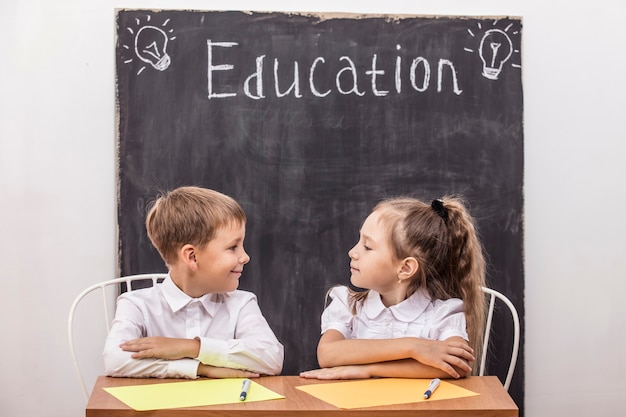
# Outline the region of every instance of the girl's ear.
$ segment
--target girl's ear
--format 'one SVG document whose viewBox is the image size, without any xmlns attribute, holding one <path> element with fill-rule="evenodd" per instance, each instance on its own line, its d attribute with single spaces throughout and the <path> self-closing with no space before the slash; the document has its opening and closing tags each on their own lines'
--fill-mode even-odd
<svg viewBox="0 0 626 417">
<path fill-rule="evenodd" d="M 198 268 L 196 256 L 196 248 L 190 244 L 185 244 L 179 251 L 179 256 L 181 260 L 189 269 L 196 272 Z"/>
<path fill-rule="evenodd" d="M 418 272 L 419 264 L 416 258 L 412 257 L 407 257 L 401 261 L 400 267 L 398 271 L 398 279 L 401 280 L 409 279 L 414 276 Z"/>
</svg>

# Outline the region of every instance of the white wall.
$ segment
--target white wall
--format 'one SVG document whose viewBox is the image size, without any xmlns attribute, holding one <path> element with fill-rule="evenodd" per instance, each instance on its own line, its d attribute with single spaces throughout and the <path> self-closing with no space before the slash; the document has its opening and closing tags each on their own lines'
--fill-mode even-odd
<svg viewBox="0 0 626 417">
<path fill-rule="evenodd" d="M 66 338 L 66 317 L 71 301 L 82 286 L 115 276 L 116 250 L 114 79 L 114 8 L 176 8 L 291 11 L 340 11 L 360 13 L 478 15 L 515 15 L 523 17 L 523 76 L 525 99 L 526 416 L 622 416 L 622 396 L 626 391 L 625 366 L 626 282 L 624 269 L 626 221 L 621 209 L 626 206 L 626 137 L 624 96 L 626 92 L 626 37 L 622 27 L 623 3 L 616 0 L 583 2 L 533 0 L 343 1 L 167 1 L 1 0 L 0 5 L 0 262 L 3 268 L 0 283 L 0 416 L 82 416 L 85 404 L 72 371 Z"/>
</svg>

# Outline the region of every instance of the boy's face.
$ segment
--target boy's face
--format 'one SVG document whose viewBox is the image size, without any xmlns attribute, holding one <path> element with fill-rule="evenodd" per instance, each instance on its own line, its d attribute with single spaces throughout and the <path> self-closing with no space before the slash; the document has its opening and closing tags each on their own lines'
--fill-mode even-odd
<svg viewBox="0 0 626 417">
<path fill-rule="evenodd" d="M 245 236 L 245 223 L 234 223 L 226 227 L 217 230 L 215 237 L 202 249 L 196 249 L 196 261 L 198 266 L 196 283 L 205 289 L 204 293 L 218 293 L 234 291 L 238 286 L 240 277 L 242 273 L 244 264 L 248 263 L 250 258 L 244 249 L 243 244 Z"/>
</svg>

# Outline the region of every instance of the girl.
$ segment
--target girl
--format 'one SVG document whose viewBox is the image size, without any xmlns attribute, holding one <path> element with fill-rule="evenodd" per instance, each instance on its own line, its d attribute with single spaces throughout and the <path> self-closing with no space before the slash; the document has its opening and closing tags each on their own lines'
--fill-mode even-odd
<svg viewBox="0 0 626 417">
<path fill-rule="evenodd" d="M 354 291 L 345 287 L 334 287 L 329 293 L 332 301 L 322 314 L 322 335 L 317 348 L 318 362 L 322 368 L 301 373 L 301 377 L 323 379 L 345 379 L 379 377 L 409 377 L 413 378 L 458 377 L 469 376 L 482 339 L 485 314 L 485 301 L 481 288 L 485 282 L 485 262 L 473 220 L 460 199 L 451 196 L 426 204 L 410 197 L 386 200 L 378 204 L 362 225 L 359 242 L 349 251 L 352 284 L 365 290 Z"/>
</svg>

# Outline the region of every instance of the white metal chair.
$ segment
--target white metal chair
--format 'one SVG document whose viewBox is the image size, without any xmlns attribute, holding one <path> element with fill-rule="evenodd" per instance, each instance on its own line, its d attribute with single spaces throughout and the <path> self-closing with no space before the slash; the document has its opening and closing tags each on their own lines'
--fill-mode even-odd
<svg viewBox="0 0 626 417">
<path fill-rule="evenodd" d="M 486 323 L 485 334 L 483 343 L 482 354 L 480 361 L 479 375 L 482 376 L 485 374 L 487 353 L 490 339 L 493 315 L 495 310 L 496 300 L 500 300 L 509 310 L 511 314 L 513 323 L 513 334 L 512 351 L 508 369 L 504 383 L 504 388 L 508 390 L 513 376 L 518 356 L 520 337 L 520 328 L 518 312 L 512 302 L 505 296 L 499 292 L 489 288 L 483 287 L 483 291 L 489 299 L 489 305 Z"/>
<path fill-rule="evenodd" d="M 99 315 L 103 313 L 104 321 L 104 326 L 101 328 L 106 330 L 106 332 L 101 332 L 101 340 L 93 340 L 93 336 L 90 335 L 90 339 L 95 343 L 94 350 L 98 345 L 101 353 L 104 346 L 103 342 L 110 329 L 111 320 L 113 320 L 115 308 L 115 302 L 120 292 L 119 289 L 120 284 L 126 283 L 126 291 L 133 291 L 132 283 L 141 280 L 155 285 L 163 280 L 167 275 L 163 273 L 157 273 L 153 274 L 144 274 L 127 276 L 109 280 L 92 285 L 83 290 L 74 300 L 69 311 L 68 326 L 68 334 L 70 350 L 74 366 L 82 389 L 86 399 L 88 399 L 89 394 L 83 373 L 79 364 L 78 353 L 76 347 L 74 327 L 79 315 L 78 310 L 89 300 L 93 300 L 88 296 L 93 292 L 98 290 L 101 294 L 101 300 L 102 304 L 99 311 L 94 312 L 93 308 L 90 310 L 84 309 L 95 315 Z M 86 325 L 94 325 L 87 321 Z M 100 364 L 103 357 L 99 356 Z"/>
</svg>

